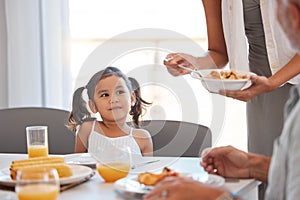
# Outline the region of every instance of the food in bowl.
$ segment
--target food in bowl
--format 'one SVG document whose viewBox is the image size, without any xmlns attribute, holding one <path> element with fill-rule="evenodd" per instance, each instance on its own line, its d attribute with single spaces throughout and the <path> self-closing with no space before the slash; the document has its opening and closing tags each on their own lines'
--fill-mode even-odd
<svg viewBox="0 0 300 200">
<path fill-rule="evenodd" d="M 202 74 L 201 78 L 194 76 L 191 77 L 201 80 L 203 87 L 212 93 L 220 93 L 220 91 L 225 90 L 233 90 L 231 91 L 241 90 L 245 89 L 251 86 L 252 83 L 249 76 L 254 75 L 254 73 L 235 70 L 213 69 L 206 69 L 204 70 L 198 70 L 200 74 Z"/>
<path fill-rule="evenodd" d="M 205 76 L 205 78 L 217 79 L 226 80 L 234 80 L 245 79 L 249 79 L 249 75 L 245 74 L 242 73 L 242 74 L 237 73 L 234 69 L 232 70 L 226 71 L 224 70 L 220 71 L 212 70 L 209 75 Z"/>
</svg>

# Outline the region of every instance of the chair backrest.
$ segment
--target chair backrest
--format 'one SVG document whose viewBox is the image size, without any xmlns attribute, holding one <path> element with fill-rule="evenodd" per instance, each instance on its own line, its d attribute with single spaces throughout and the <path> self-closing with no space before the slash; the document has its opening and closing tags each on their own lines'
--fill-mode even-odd
<svg viewBox="0 0 300 200">
<path fill-rule="evenodd" d="M 18 108 L 4 109 L 0 110 L 0 153 L 27 153 L 26 136 L 26 130 L 25 130 L 27 126 L 44 125 L 48 126 L 48 131 L 49 153 L 54 154 L 61 154 L 74 153 L 75 141 L 75 134 L 71 131 L 67 129 L 64 125 L 67 119 L 68 115 L 68 111 L 56 109 L 46 108 L 33 108 L 30 107 L 26 108 Z"/>
<path fill-rule="evenodd" d="M 141 128 L 148 130 L 152 137 L 154 152 L 154 156 L 177 156 L 192 157 L 199 156 L 199 153 L 205 148 L 211 147 L 212 143 L 212 135 L 211 130 L 207 127 L 202 125 L 181 121 L 159 120 L 144 120 Z"/>
</svg>

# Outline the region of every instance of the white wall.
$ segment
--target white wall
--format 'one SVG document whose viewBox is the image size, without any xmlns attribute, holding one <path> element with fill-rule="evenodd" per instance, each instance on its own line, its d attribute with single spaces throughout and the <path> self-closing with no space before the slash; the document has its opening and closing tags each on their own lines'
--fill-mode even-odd
<svg viewBox="0 0 300 200">
<path fill-rule="evenodd" d="M 1 0 L 0 40 L 1 44 L 0 61 L 1 80 L 0 93 L 1 96 L 0 107 L 4 108 L 11 107 L 36 106 L 62 108 L 66 109 L 69 108 L 71 97 L 71 75 L 69 67 L 69 45 L 67 13 L 68 13 L 68 0 Z"/>
</svg>

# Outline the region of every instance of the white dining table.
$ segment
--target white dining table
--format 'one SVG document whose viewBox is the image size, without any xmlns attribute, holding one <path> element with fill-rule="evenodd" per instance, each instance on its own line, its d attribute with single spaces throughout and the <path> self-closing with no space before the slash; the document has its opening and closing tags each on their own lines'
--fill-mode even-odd
<svg viewBox="0 0 300 200">
<path fill-rule="evenodd" d="M 117 200 L 123 199 L 119 196 L 118 196 L 114 190 L 114 183 L 105 183 L 96 171 L 94 176 L 89 180 L 77 186 L 61 192 L 59 196 L 59 200 L 71 200 L 94 199 Z M 207 174 L 199 164 L 200 162 L 200 158 L 194 157 L 145 157 L 138 162 L 144 163 L 153 160 L 157 162 L 141 166 L 137 165 L 137 167 L 130 172 L 129 176 L 136 176 L 138 173 L 147 171 L 152 172 L 161 172 L 163 167 L 167 167 L 172 169 L 180 173 L 196 173 L 200 175 L 207 176 Z M 247 199 L 252 200 L 258 199 L 257 194 L 257 186 L 261 183 L 253 179 L 225 179 L 225 184 L 221 186 L 222 188 L 238 195 L 243 199 Z M 27 154 L 12 154 L 0 153 L 0 169 L 8 168 L 13 160 L 15 160 L 27 158 Z M 0 189 L 0 197 L 6 192 L 12 196 L 16 194 L 10 192 Z"/>
</svg>

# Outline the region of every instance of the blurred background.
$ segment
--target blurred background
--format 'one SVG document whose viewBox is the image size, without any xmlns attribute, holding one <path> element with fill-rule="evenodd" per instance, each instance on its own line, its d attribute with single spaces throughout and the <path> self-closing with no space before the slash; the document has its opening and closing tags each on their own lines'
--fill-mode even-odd
<svg viewBox="0 0 300 200">
<path fill-rule="evenodd" d="M 206 91 L 198 80 L 193 79 L 188 75 L 181 77 L 173 77 L 168 74 L 163 64 L 164 57 L 170 52 L 183 52 L 198 55 L 207 49 L 207 42 L 205 17 L 201 1 L 195 0 L 162 1 L 158 0 L 147 1 L 143 0 L 39 0 L 0 0 L 0 108 L 27 107 L 46 107 L 70 110 L 73 92 L 76 88 L 85 85 L 92 74 L 108 65 L 117 67 L 130 76 L 134 76 L 142 85 L 142 96 L 153 104 L 142 119 L 167 119 L 187 121 L 206 125 L 212 129 L 214 146 L 230 144 L 242 149 L 247 150 L 245 103 L 211 94 Z"/>
</svg>

